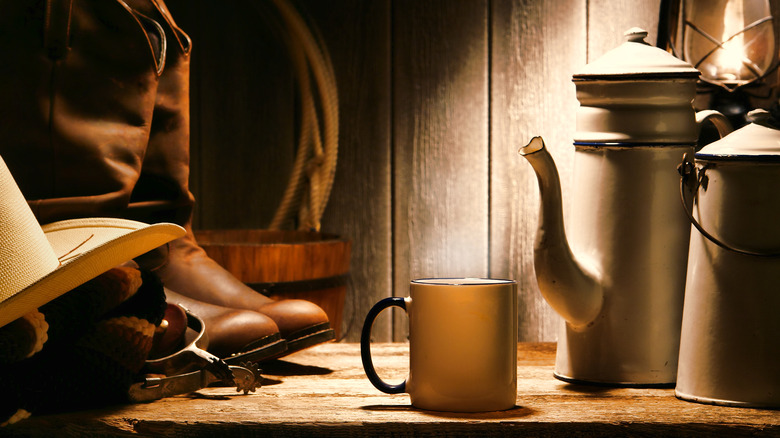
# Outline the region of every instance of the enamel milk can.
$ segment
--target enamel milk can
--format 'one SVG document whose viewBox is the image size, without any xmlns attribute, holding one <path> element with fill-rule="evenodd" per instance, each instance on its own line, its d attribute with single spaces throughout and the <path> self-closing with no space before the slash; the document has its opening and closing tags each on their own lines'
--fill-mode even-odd
<svg viewBox="0 0 780 438">
<path fill-rule="evenodd" d="M 539 136 L 518 151 L 535 169 L 542 199 L 534 255 L 535 270 L 540 291 L 551 306 L 563 317 L 558 340 L 555 376 L 566 381 L 625 386 L 669 385 L 676 379 L 688 249 L 691 225 L 680 204 L 678 164 L 685 153 L 693 153 L 699 134 L 698 120 L 711 119 L 722 133 L 728 131 L 728 123 L 718 112 L 696 114 L 692 106 L 699 72 L 689 64 L 643 41 L 648 32 L 635 28 L 625 32 L 626 41 L 573 76 L 579 107 L 577 112 L 571 220 L 564 229 L 560 188 L 556 167 Z"/>
<path fill-rule="evenodd" d="M 681 194 L 694 197 L 691 219 L 695 227 L 691 234 L 680 351 L 680 360 L 676 395 L 685 400 L 734 406 L 780 408 L 780 133 L 778 121 L 770 119 L 768 113 L 758 110 L 753 113 L 754 122 L 705 147 L 695 154 L 695 165 L 687 156 L 681 166 L 683 182 Z"/>
</svg>

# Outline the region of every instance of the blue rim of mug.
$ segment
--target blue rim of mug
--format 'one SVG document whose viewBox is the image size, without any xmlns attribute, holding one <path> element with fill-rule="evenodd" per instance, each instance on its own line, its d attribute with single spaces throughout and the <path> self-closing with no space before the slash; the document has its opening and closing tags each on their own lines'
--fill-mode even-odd
<svg viewBox="0 0 780 438">
<path fill-rule="evenodd" d="M 455 277 L 450 278 L 423 278 L 412 280 L 411 283 L 423 285 L 459 286 L 491 285 L 510 284 L 517 283 L 513 280 L 488 278 L 477 278 L 465 277 L 461 278 Z"/>
</svg>

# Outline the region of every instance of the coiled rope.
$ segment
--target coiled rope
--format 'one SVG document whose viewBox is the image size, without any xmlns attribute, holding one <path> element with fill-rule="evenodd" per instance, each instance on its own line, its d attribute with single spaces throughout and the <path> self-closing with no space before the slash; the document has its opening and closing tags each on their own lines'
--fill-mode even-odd
<svg viewBox="0 0 780 438">
<path fill-rule="evenodd" d="M 319 231 L 321 227 L 320 221 L 330 196 L 337 165 L 339 126 L 338 91 L 332 64 L 328 51 L 319 34 L 314 34 L 288 0 L 272 0 L 281 16 L 285 29 L 301 101 L 300 128 L 296 155 L 290 179 L 269 228 L 277 230 L 292 222 L 297 212 L 298 229 Z"/>
</svg>

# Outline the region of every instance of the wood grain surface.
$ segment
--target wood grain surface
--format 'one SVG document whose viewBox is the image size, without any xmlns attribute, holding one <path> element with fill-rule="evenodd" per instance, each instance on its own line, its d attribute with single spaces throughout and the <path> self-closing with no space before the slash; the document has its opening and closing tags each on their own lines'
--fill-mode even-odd
<svg viewBox="0 0 780 438">
<path fill-rule="evenodd" d="M 265 386 L 248 395 L 238 394 L 228 388 L 208 388 L 190 396 L 180 396 L 149 403 L 78 413 L 34 417 L 0 431 L 10 436 L 166 436 L 170 437 L 241 436 L 287 437 L 304 436 L 330 437 L 407 436 L 443 437 L 448 436 L 664 436 L 668 437 L 735 436 L 780 436 L 780 416 L 777 411 L 714 406 L 687 402 L 675 398 L 672 389 L 614 388 L 566 384 L 553 378 L 554 344 L 518 344 L 518 386 L 516 407 L 507 411 L 463 414 L 419 410 L 410 406 L 408 394 L 388 395 L 375 390 L 362 370 L 358 344 L 338 343 L 324 345 L 294 354 L 283 361 L 264 365 Z M 405 378 L 408 368 L 408 344 L 373 344 L 372 351 L 379 375 L 391 382 L 398 382 Z"/>
<path fill-rule="evenodd" d="M 394 296 L 408 296 L 410 279 L 425 277 L 483 277 L 488 275 L 489 159 L 488 144 L 488 11 L 486 2 L 467 0 L 435 0 L 427 1 L 393 1 L 394 18 L 393 115 L 394 167 L 393 260 Z M 400 317 L 394 326 L 394 339 L 404 339 L 408 330 L 405 318 Z"/>
<path fill-rule="evenodd" d="M 556 340 L 560 319 L 544 300 L 538 290 L 533 263 L 533 246 L 538 223 L 539 189 L 532 167 L 516 152 L 535 136 L 542 136 L 559 169 L 564 199 L 568 198 L 572 180 L 570 172 L 574 150 L 571 139 L 574 131 L 576 100 L 571 75 L 585 64 L 586 48 L 586 4 L 580 1 L 538 2 L 518 2 L 506 0 L 493 2 L 491 106 L 491 276 L 516 279 L 520 292 L 518 298 L 518 327 L 520 340 Z"/>
</svg>

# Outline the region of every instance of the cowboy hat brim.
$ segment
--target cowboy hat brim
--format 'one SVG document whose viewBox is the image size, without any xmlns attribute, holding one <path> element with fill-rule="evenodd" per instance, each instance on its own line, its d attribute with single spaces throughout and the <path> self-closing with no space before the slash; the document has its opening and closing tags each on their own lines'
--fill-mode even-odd
<svg viewBox="0 0 780 438">
<path fill-rule="evenodd" d="M 0 303 L 0 327 L 7 324 L 116 266 L 121 264 L 184 235 L 186 231 L 178 225 L 167 223 L 150 224 L 115 218 L 86 218 L 55 222 L 41 227 L 61 263 L 56 269 Z"/>
</svg>

